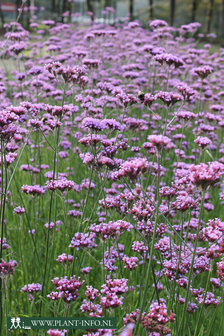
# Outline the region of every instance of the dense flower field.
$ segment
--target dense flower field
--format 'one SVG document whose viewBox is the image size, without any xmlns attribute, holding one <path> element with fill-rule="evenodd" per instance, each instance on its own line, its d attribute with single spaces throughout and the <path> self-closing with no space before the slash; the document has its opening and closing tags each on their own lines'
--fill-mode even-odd
<svg viewBox="0 0 224 336">
<path fill-rule="evenodd" d="M 1 177 L 0 300 L 0 319 L 1 335 L 21 335 L 19 331 L 7 331 L 6 316 L 41 316 L 45 317 L 86 316 L 109 316 L 117 318 L 117 330 L 79 331 L 54 330 L 42 331 L 23 331 L 22 335 L 41 335 L 61 336 L 65 335 L 180 336 L 224 335 L 223 303 L 224 261 L 224 184 L 222 180 L 224 172 L 224 76 L 224 48 L 213 54 L 210 44 L 203 44 L 197 32 L 200 25 L 195 22 L 175 30 L 159 19 L 150 23 L 148 29 L 143 29 L 136 21 L 114 27 L 94 25 L 87 27 L 45 21 L 40 24 L 32 22 L 30 33 L 17 23 L 6 24 L 7 33 L 1 44 L 0 103 Z"/>
</svg>

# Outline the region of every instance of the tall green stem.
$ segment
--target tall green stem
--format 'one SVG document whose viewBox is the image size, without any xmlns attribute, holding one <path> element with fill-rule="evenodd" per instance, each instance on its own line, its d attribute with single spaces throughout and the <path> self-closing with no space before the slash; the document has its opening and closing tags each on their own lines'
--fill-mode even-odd
<svg viewBox="0 0 224 336">
<path fill-rule="evenodd" d="M 156 207 L 155 220 L 153 234 L 151 242 L 150 251 L 149 261 L 147 269 L 145 281 L 143 291 L 144 289 L 144 295 L 142 295 L 141 305 L 140 310 L 139 317 L 136 325 L 135 334 L 137 334 L 140 322 L 140 321 L 144 306 L 144 301 L 145 303 L 147 293 L 150 274 L 150 271 L 152 267 L 153 256 L 153 252 L 156 239 L 156 232 L 158 224 L 159 210 L 159 197 L 160 177 L 160 155 L 158 149 L 156 148 L 157 161 L 158 165 L 157 179 L 156 186 L 156 202 L 157 200 Z"/>
<path fill-rule="evenodd" d="M 191 285 L 192 281 L 193 269 L 195 259 L 199 235 L 202 216 L 204 204 L 204 201 L 206 189 L 203 189 L 201 193 L 201 200 L 200 211 L 199 215 L 198 226 L 195 240 L 194 247 L 191 264 L 188 280 L 188 284 L 187 291 L 185 299 L 185 305 L 184 303 L 183 313 L 180 325 L 178 329 L 178 335 L 183 335 L 183 331 L 185 330 L 186 322 L 186 316 L 188 301 Z"/>
</svg>

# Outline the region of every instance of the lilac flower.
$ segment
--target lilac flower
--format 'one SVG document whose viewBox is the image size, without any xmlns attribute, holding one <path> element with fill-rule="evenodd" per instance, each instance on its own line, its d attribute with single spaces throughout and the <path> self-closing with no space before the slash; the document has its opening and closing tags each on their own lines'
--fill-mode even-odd
<svg viewBox="0 0 224 336">
<path fill-rule="evenodd" d="M 211 68 L 209 65 L 203 65 L 203 66 L 196 68 L 195 68 L 192 70 L 194 74 L 195 72 L 199 77 L 203 79 L 207 77 L 207 76 L 213 72 L 212 66 Z"/>
<path fill-rule="evenodd" d="M 136 159 L 129 161 L 124 161 L 126 162 L 122 163 L 118 171 L 117 172 L 113 172 L 111 177 L 112 177 L 113 180 L 116 180 L 122 177 L 127 177 L 127 176 L 131 179 L 135 179 L 140 173 L 144 173 L 147 169 L 148 168 L 148 164 L 146 159 Z"/>
<path fill-rule="evenodd" d="M 46 190 L 45 192 L 45 187 L 44 187 L 37 185 L 30 186 L 28 185 L 23 185 L 21 189 L 22 191 L 23 192 L 30 195 L 41 195 L 45 194 Z"/>
<path fill-rule="evenodd" d="M 3 238 L 2 243 L 0 238 L 0 248 L 1 246 L 3 250 L 8 250 L 10 247 L 7 242 L 6 238 Z"/>
<path fill-rule="evenodd" d="M 211 144 L 212 142 L 208 137 L 204 137 L 198 136 L 195 140 L 194 142 L 200 146 L 202 148 L 204 148 Z"/>
<path fill-rule="evenodd" d="M 155 60 L 160 63 L 163 64 L 163 62 L 167 63 L 169 66 L 173 64 L 175 67 L 176 68 L 177 68 L 184 65 L 184 63 L 182 59 L 181 58 L 171 54 L 163 53 L 165 54 L 159 54 L 155 56 L 154 57 Z"/>
<path fill-rule="evenodd" d="M 2 276 L 11 275 L 9 274 L 14 274 L 15 268 L 17 266 L 17 262 L 14 260 L 9 261 L 7 264 L 3 258 L 0 263 L 0 273 Z"/>
<path fill-rule="evenodd" d="M 75 188 L 75 183 L 72 181 L 65 179 L 61 179 L 59 180 L 55 180 L 47 181 L 46 185 L 49 190 L 53 191 L 58 190 L 62 191 L 62 192 L 66 190 L 70 190 L 74 188 Z"/>
<path fill-rule="evenodd" d="M 192 183 L 203 187 L 207 187 L 208 185 L 212 185 L 216 183 L 220 180 L 220 178 L 224 173 L 224 165 L 216 161 L 213 162 L 211 162 L 207 165 L 202 163 L 198 165 L 192 166 L 190 170 L 190 174 L 189 178 Z"/>
<path fill-rule="evenodd" d="M 168 23 L 167 22 L 163 20 L 157 20 L 159 19 L 155 20 L 154 20 L 149 23 L 150 27 L 154 28 L 163 27 L 167 27 L 168 25 Z"/>
<path fill-rule="evenodd" d="M 221 285 L 221 280 L 218 278 L 210 278 L 210 281 L 212 285 L 216 288 L 219 288 Z"/>
<path fill-rule="evenodd" d="M 143 254 L 148 251 L 148 247 L 144 245 L 144 242 L 140 241 L 142 242 L 138 241 L 134 241 L 132 245 L 132 250 L 139 253 L 143 253 Z"/>
<path fill-rule="evenodd" d="M 119 220 L 115 222 L 111 221 L 108 223 L 102 223 L 97 225 L 95 224 L 91 225 L 90 228 L 91 231 L 98 235 L 102 235 L 102 238 L 107 239 L 105 238 L 112 237 L 116 237 L 117 235 L 121 235 L 123 232 L 128 231 L 132 228 L 132 225 L 131 224 L 127 222 L 122 220 Z"/>
<path fill-rule="evenodd" d="M 82 123 L 83 127 L 92 129 L 97 131 L 101 131 L 105 129 L 106 127 L 106 126 L 101 120 L 93 118 L 85 118 Z"/>
<path fill-rule="evenodd" d="M 25 208 L 19 206 L 15 208 L 14 209 L 14 213 L 16 214 L 21 215 L 25 212 Z"/>
<path fill-rule="evenodd" d="M 93 301 L 99 296 L 98 292 L 99 291 L 91 286 L 87 286 L 86 288 L 87 288 L 85 292 L 86 297 L 91 301 Z"/>
<path fill-rule="evenodd" d="M 27 292 L 31 293 L 38 292 L 42 290 L 42 288 L 41 284 L 37 283 L 31 283 L 33 284 L 28 284 L 28 286 L 26 285 L 22 288 L 21 289 L 22 292 Z"/>
<path fill-rule="evenodd" d="M 67 332 L 67 330 L 50 329 L 47 331 L 48 336 L 49 335 L 50 336 L 67 336 L 65 335 Z"/>
<path fill-rule="evenodd" d="M 144 328 L 149 332 L 157 332 L 165 334 L 165 335 L 171 332 L 171 330 L 165 325 L 169 322 L 173 322 L 175 319 L 175 314 L 170 311 L 170 316 L 168 313 L 166 305 L 164 302 L 158 304 L 158 302 L 155 302 L 151 304 L 150 309 L 148 314 L 147 314 L 143 317 L 141 322 Z"/>
<path fill-rule="evenodd" d="M 81 269 L 82 274 L 88 274 L 91 270 L 93 268 L 89 267 L 85 267 Z"/>
<path fill-rule="evenodd" d="M 150 135 L 149 134 L 148 139 L 153 145 L 159 149 L 164 148 L 168 150 L 174 147 L 174 145 L 171 140 L 167 137 L 162 135 Z"/>
<path fill-rule="evenodd" d="M 130 270 L 134 270 L 137 266 L 138 258 L 136 257 L 129 257 L 125 256 L 123 259 L 123 260 L 125 264 L 125 268 L 129 269 Z"/>
<path fill-rule="evenodd" d="M 178 119 L 182 119 L 187 120 L 195 119 L 196 118 L 196 114 L 194 113 L 193 112 L 180 110 L 181 111 L 178 111 L 176 115 Z"/>
<path fill-rule="evenodd" d="M 67 276 L 60 278 L 54 278 L 52 281 L 58 292 L 58 298 L 62 298 L 63 301 L 67 303 L 69 303 L 76 300 L 79 294 L 78 295 L 78 290 L 80 289 L 84 282 L 84 280 L 82 281 L 80 281 L 80 277 L 76 278 L 76 276 L 74 275 L 68 279 Z"/>
<path fill-rule="evenodd" d="M 92 233 L 85 233 L 87 234 L 77 232 L 72 239 L 71 243 L 70 243 L 69 247 L 76 248 L 76 250 L 79 250 L 81 248 L 96 248 L 97 246 L 95 243 L 95 234 L 91 232 Z"/>
<path fill-rule="evenodd" d="M 182 101 L 183 99 L 181 95 L 177 93 L 169 92 L 159 91 L 155 96 L 156 99 L 160 99 L 161 100 L 168 106 L 169 106 L 173 105 L 179 101 Z"/>
<path fill-rule="evenodd" d="M 67 255 L 66 253 L 62 253 L 64 254 L 59 255 L 56 260 L 57 261 L 60 263 L 63 263 L 72 262 L 74 258 L 72 255 Z"/>
</svg>

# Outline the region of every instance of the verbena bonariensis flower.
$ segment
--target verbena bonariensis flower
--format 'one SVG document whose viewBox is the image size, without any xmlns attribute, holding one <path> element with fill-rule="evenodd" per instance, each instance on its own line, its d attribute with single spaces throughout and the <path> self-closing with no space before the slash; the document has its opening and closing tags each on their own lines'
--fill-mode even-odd
<svg viewBox="0 0 224 336">
<path fill-rule="evenodd" d="M 94 118 L 85 118 L 82 123 L 83 127 L 91 129 L 97 131 L 101 131 L 105 129 L 106 127 L 106 125 L 102 123 L 102 120 Z"/>
<path fill-rule="evenodd" d="M 144 105 L 145 105 L 149 107 L 152 105 L 152 104 L 156 99 L 157 98 L 149 93 L 144 94 L 144 98 L 143 96 L 142 98 Z"/>
<path fill-rule="evenodd" d="M 69 210 L 68 213 L 69 216 L 74 217 L 78 217 L 82 216 L 83 213 L 81 211 L 73 210 Z"/>
<path fill-rule="evenodd" d="M 116 237 L 120 235 L 126 231 L 131 231 L 129 230 L 133 227 L 132 224 L 122 220 L 120 220 L 113 222 L 114 221 L 107 222 L 109 223 L 105 223 L 97 224 L 99 225 L 94 224 L 90 226 L 90 231 L 94 232 L 97 236 L 98 235 L 102 236 L 103 239 L 106 239 L 110 237 Z"/>
<path fill-rule="evenodd" d="M 94 118 L 85 118 L 82 123 L 83 127 L 92 129 L 96 131 L 101 131 L 105 129 L 110 129 L 117 130 L 121 131 L 123 128 L 121 124 L 117 121 L 113 119 L 102 119 L 102 120 Z"/>
<path fill-rule="evenodd" d="M 69 247 L 76 248 L 76 250 L 78 250 L 82 248 L 96 248 L 97 246 L 95 242 L 95 233 L 91 232 L 89 233 L 85 233 L 77 232 L 72 239 L 71 243 L 70 243 Z"/>
<path fill-rule="evenodd" d="M 211 144 L 212 144 L 212 141 L 207 137 L 203 137 L 199 136 L 193 141 L 200 146 L 200 147 L 204 149 L 205 148 Z"/>
<path fill-rule="evenodd" d="M 57 291 L 58 291 L 58 298 L 60 298 L 67 303 L 69 303 L 76 300 L 79 294 L 78 295 L 78 291 L 81 287 L 84 282 L 84 280 L 80 281 L 80 277 L 76 278 L 76 276 L 75 275 L 69 278 L 66 276 L 59 279 L 60 278 L 54 278 L 52 281 L 52 282 L 55 286 Z"/>
<path fill-rule="evenodd" d="M 118 335 L 120 336 L 131 336 L 133 335 L 132 332 L 135 326 L 133 323 L 131 323 L 126 326 L 128 327 L 125 327 L 121 334 Z"/>
<path fill-rule="evenodd" d="M 1 237 L 0 240 L 0 248 L 2 246 L 3 251 L 4 250 L 8 250 L 10 247 L 7 242 L 6 238 L 3 238 L 2 243 L 1 241 Z"/>
<path fill-rule="evenodd" d="M 148 247 L 146 246 L 145 245 L 143 241 L 134 241 L 132 245 L 132 250 L 141 254 L 146 254 L 144 253 L 148 251 Z"/>
<path fill-rule="evenodd" d="M 21 215 L 25 212 L 25 208 L 19 206 L 15 208 L 13 209 L 15 210 L 13 210 L 15 214 Z"/>
<path fill-rule="evenodd" d="M 41 284 L 37 283 L 33 283 L 29 284 L 27 285 L 29 286 L 25 285 L 22 289 L 21 287 L 21 292 L 26 292 L 31 293 L 38 292 L 42 290 L 42 288 Z"/>
<path fill-rule="evenodd" d="M 184 64 L 183 60 L 179 57 L 171 54 L 165 53 L 163 54 L 159 54 L 154 56 L 154 59 L 161 64 L 163 64 L 163 62 L 167 63 L 169 66 L 173 64 L 175 67 L 176 68 L 177 68 L 184 65 Z"/>
<path fill-rule="evenodd" d="M 91 286 L 87 286 L 86 288 L 87 288 L 85 292 L 86 297 L 91 301 L 94 301 L 99 295 L 98 293 L 99 291 Z"/>
<path fill-rule="evenodd" d="M 72 68 L 63 66 L 62 63 L 58 62 L 54 62 L 46 65 L 46 69 L 56 77 L 57 76 L 62 76 L 65 82 L 71 82 L 76 83 L 82 87 L 89 82 L 88 81 L 87 72 L 87 68 L 84 66 L 76 66 Z"/>
<path fill-rule="evenodd" d="M 219 182 L 220 178 L 224 173 L 224 168 L 223 164 L 222 164 L 217 161 L 214 161 L 207 164 L 202 163 L 198 165 L 193 165 L 190 169 L 190 173 L 189 178 L 192 183 L 203 188 L 205 188 L 210 185 L 214 185 L 215 183 Z"/>
<path fill-rule="evenodd" d="M 58 180 L 51 180 L 46 182 L 46 185 L 49 190 L 53 191 L 58 190 L 62 191 L 62 192 L 66 190 L 70 190 L 74 188 L 75 188 L 75 183 L 73 181 L 65 179 L 62 179 Z"/>
<path fill-rule="evenodd" d="M 157 20 L 150 21 L 149 24 L 150 27 L 154 28 L 167 27 L 168 25 L 168 23 L 166 21 L 157 19 Z"/>
<path fill-rule="evenodd" d="M 179 324 L 179 335 L 185 334 L 184 326 L 188 324 L 189 334 L 202 332 L 200 320 L 196 331 L 195 326 L 199 317 L 211 327 L 212 322 L 205 319 L 208 308 L 216 307 L 222 293 L 224 268 L 223 264 L 224 244 L 222 217 L 213 219 L 213 210 L 217 217 L 224 202 L 224 187 L 221 183 L 224 160 L 224 148 L 222 136 L 224 126 L 223 81 L 224 48 L 214 54 L 209 45 L 198 44 L 193 35 L 199 27 L 198 23 L 184 25 L 177 29 L 160 20 L 152 21 L 151 30 L 144 30 L 137 21 L 116 25 L 112 28 L 108 26 L 91 25 L 87 27 L 70 24 L 65 13 L 63 23 L 45 22 L 45 27 L 36 32 L 38 23 L 31 22 L 32 36 L 16 23 L 8 25 L 7 41 L 1 41 L 1 55 L 5 58 L 13 56 L 22 64 L 21 70 L 11 68 L 10 77 L 4 69 L 0 69 L 0 132 L 4 151 L 0 162 L 7 164 L 7 171 L 0 172 L 1 182 L 10 182 L 11 195 L 2 191 L 2 197 L 7 196 L 5 215 L 3 219 L 2 254 L 6 265 L 14 252 L 18 257 L 20 270 L 23 263 L 30 264 L 28 251 L 33 245 L 35 252 L 36 264 L 40 265 L 39 273 L 50 267 L 52 271 L 46 273 L 44 290 L 51 274 L 69 272 L 80 267 L 80 274 L 86 279 L 88 287 L 82 289 L 82 296 L 71 310 L 78 309 L 87 316 L 97 316 L 110 315 L 115 307 L 120 320 L 125 316 L 125 323 L 135 323 L 137 330 L 135 334 L 168 335 L 176 332 Z M 77 296 L 63 289 L 54 291 L 48 295 L 55 310 L 68 310 L 68 297 L 72 301 Z M 28 282 L 21 283 L 20 272 L 15 272 L 12 281 L 12 310 L 18 301 L 16 290 Z M 20 188 L 24 182 L 31 185 L 23 187 L 25 193 L 32 195 L 46 193 L 38 200 L 33 197 L 29 200 L 22 193 L 24 204 L 14 192 L 16 185 Z M 116 277 L 133 271 L 131 282 L 124 291 L 118 292 L 123 286 Z M 173 327 L 165 317 L 169 316 L 172 303 L 176 308 L 178 326 Z M 170 284 L 173 292 L 169 300 L 169 309 L 165 310 L 163 296 Z M 96 330 L 85 333 L 91 336 L 112 335 L 115 331 Z M 153 302 L 159 296 L 156 309 L 151 308 L 149 317 L 147 304 Z M 20 214 L 24 211 L 18 204 L 26 209 L 25 217 L 10 216 L 12 212 Z M 114 290 L 107 282 L 116 279 L 118 289 Z M 200 185 L 207 191 L 200 212 L 200 204 L 203 200 Z M 220 192 L 216 193 L 209 185 L 220 185 Z M 152 264 L 147 280 L 147 263 L 150 259 Z M 63 218 L 65 223 L 60 229 L 56 221 Z M 39 243 L 49 236 L 49 249 L 44 248 L 46 241 Z M 21 250 L 16 244 L 20 237 L 23 244 Z M 220 324 L 219 318 L 218 309 L 214 324 Z M 14 229 L 18 219 L 19 238 Z M 140 322 L 145 316 L 144 325 L 147 330 L 143 330 Z M 79 228 L 71 233 L 70 229 L 77 224 Z M 50 189 L 55 192 L 47 193 L 46 180 Z M 186 324 L 180 322 L 186 312 Z M 69 189 L 73 199 L 69 199 L 66 194 Z M 79 250 L 70 255 L 69 248 Z M 51 334 L 60 335 L 63 331 L 55 331 Z M 24 47 L 30 51 L 22 56 Z M 156 161 L 159 148 L 160 164 Z M 14 249 L 8 250 L 8 240 Z M 196 39 L 212 37 L 199 35 Z M 112 12 L 107 8 L 104 16 Z M 67 250 L 61 249 L 63 244 L 67 245 Z M 64 297 L 65 304 L 60 301 L 60 296 Z M 124 331 L 129 336 L 131 328 Z M 33 298 L 27 289 L 27 297 Z M 45 306 L 46 313 L 52 308 Z M 153 254 L 148 253 L 151 246 Z M 44 274 L 37 274 L 42 279 Z"/>
<path fill-rule="evenodd" d="M 224 282 L 224 259 L 221 260 L 221 261 L 217 263 L 217 272 L 218 276 L 222 282 L 223 280 Z"/>
<path fill-rule="evenodd" d="M 48 336 L 49 335 L 50 336 L 67 336 L 65 335 L 67 332 L 67 330 L 50 329 L 47 331 Z"/>
<path fill-rule="evenodd" d="M 136 269 L 136 268 L 138 265 L 138 258 L 136 257 L 129 257 L 125 256 L 124 258 L 123 256 L 123 260 L 125 264 L 124 268 L 125 266 L 125 268 L 130 270 L 131 271 L 135 269 Z"/>
<path fill-rule="evenodd" d="M 156 301 L 151 304 L 149 311 L 149 313 L 145 315 L 141 318 L 141 322 L 143 326 L 147 331 L 151 333 L 155 332 L 161 335 L 166 335 L 170 333 L 171 331 L 167 325 L 170 322 L 174 322 L 176 316 L 171 310 L 169 315 L 168 313 L 166 304 L 163 299 L 162 299 L 160 303 Z"/>
<path fill-rule="evenodd" d="M 46 190 L 45 187 L 37 185 L 33 185 L 31 186 L 27 185 L 23 185 L 21 189 L 25 194 L 34 195 L 41 195 L 45 194 Z"/>
<path fill-rule="evenodd" d="M 100 60 L 96 59 L 90 59 L 87 58 L 83 59 L 82 63 L 89 68 L 98 68 L 99 64 L 100 64 Z"/>
<path fill-rule="evenodd" d="M 60 263 L 63 263 L 72 262 L 74 258 L 72 255 L 67 255 L 66 253 L 62 253 L 64 254 L 59 255 L 56 260 L 57 261 Z"/>
<path fill-rule="evenodd" d="M 121 306 L 123 303 L 123 297 L 121 297 L 117 296 L 128 291 L 127 280 L 128 279 L 115 279 L 113 280 L 109 279 L 106 284 L 104 284 L 100 287 L 102 287 L 101 293 L 107 296 L 101 296 L 100 300 L 101 306 L 105 309 L 111 308 L 115 308 Z"/>
<path fill-rule="evenodd" d="M 221 297 L 215 297 L 214 293 L 210 292 L 209 291 L 205 293 L 205 290 L 202 288 L 198 289 L 191 289 L 191 292 L 192 294 L 195 298 L 198 303 L 203 304 L 206 306 L 206 307 L 211 305 L 216 306 L 221 302 Z"/>
<path fill-rule="evenodd" d="M 110 272 L 112 272 L 116 271 L 118 267 L 116 266 L 115 265 L 117 260 L 121 259 L 123 258 L 123 254 L 118 244 L 118 251 L 111 247 L 110 250 L 107 249 L 104 254 L 104 257 L 102 262 L 101 260 L 101 264 L 103 264 L 106 270 Z"/>
<path fill-rule="evenodd" d="M 106 284 L 104 284 L 100 287 L 102 287 L 101 293 L 102 291 L 102 294 L 106 294 L 108 290 L 109 291 L 113 293 L 120 294 L 124 293 L 128 291 L 128 287 L 127 285 L 128 279 L 123 278 L 121 279 L 110 279 L 106 281 Z"/>
<path fill-rule="evenodd" d="M 182 101 L 183 99 L 181 95 L 177 93 L 171 92 L 158 91 L 160 92 L 156 93 L 155 98 L 158 99 L 162 100 L 167 106 L 171 106 L 178 102 L 178 101 Z"/>
<path fill-rule="evenodd" d="M 92 267 L 85 267 L 81 269 L 81 273 L 83 274 L 87 274 L 91 271 Z"/>
<path fill-rule="evenodd" d="M 224 222 L 222 222 L 218 219 L 217 218 L 213 220 L 209 220 L 208 225 L 204 228 L 202 229 L 203 235 L 206 238 L 211 242 L 217 241 L 220 237 L 221 238 L 224 232 Z"/>
<path fill-rule="evenodd" d="M 17 266 L 17 262 L 14 260 L 8 262 L 7 264 L 3 258 L 0 263 L 0 273 L 2 276 L 11 275 L 9 274 L 14 274 L 15 268 Z"/>
<path fill-rule="evenodd" d="M 163 135 L 150 135 L 149 134 L 148 139 L 153 145 L 159 149 L 164 148 L 168 150 L 174 148 L 175 146 L 169 138 Z"/>
<path fill-rule="evenodd" d="M 187 111 L 181 110 L 177 112 L 176 117 L 179 119 L 187 120 L 191 120 L 196 118 L 196 114 L 190 111 Z"/>
<path fill-rule="evenodd" d="M 6 110 L 0 112 L 0 133 L 1 139 L 4 139 L 5 141 L 9 141 L 9 139 L 13 137 L 15 133 L 19 132 L 19 128 L 13 123 L 16 122 L 18 120 L 18 116 L 14 113 Z"/>
<path fill-rule="evenodd" d="M 210 74 L 213 72 L 213 68 L 211 66 L 207 65 L 203 65 L 203 66 L 196 68 L 193 69 L 192 72 L 197 74 L 200 78 L 204 79 L 205 78 Z"/>
<path fill-rule="evenodd" d="M 146 172 L 146 171 L 148 167 L 148 163 L 146 159 L 142 159 L 138 158 L 140 159 L 135 159 L 130 161 L 126 161 L 121 164 L 118 171 L 114 172 L 112 172 L 111 177 L 114 181 L 115 180 L 119 179 L 123 177 L 128 177 L 131 179 L 135 179 L 137 178 L 139 174 Z"/>
<path fill-rule="evenodd" d="M 84 314 L 84 312 L 88 312 L 90 316 L 95 317 L 101 317 L 103 315 L 103 311 L 101 306 L 100 304 L 96 304 L 91 301 L 86 301 L 88 300 L 84 299 L 81 306 L 80 305 L 80 309 Z"/>
<path fill-rule="evenodd" d="M 212 285 L 216 288 L 219 288 L 222 284 L 221 285 L 221 280 L 218 278 L 210 278 L 210 281 Z"/>
<path fill-rule="evenodd" d="M 56 223 L 52 222 L 51 221 L 49 225 L 49 223 L 44 224 L 45 228 L 48 228 L 46 229 L 51 230 L 55 227 L 56 227 L 55 232 L 59 231 L 57 229 L 57 227 L 59 227 L 64 223 L 60 221 L 56 221 Z"/>
</svg>

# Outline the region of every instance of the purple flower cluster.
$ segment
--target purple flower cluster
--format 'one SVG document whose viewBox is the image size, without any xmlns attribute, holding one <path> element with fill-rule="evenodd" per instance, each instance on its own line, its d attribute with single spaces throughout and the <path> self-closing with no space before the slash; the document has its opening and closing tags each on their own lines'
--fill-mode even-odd
<svg viewBox="0 0 224 336">
<path fill-rule="evenodd" d="M 47 181 L 46 185 L 49 190 L 52 191 L 58 190 L 62 192 L 64 192 L 66 190 L 70 190 L 75 188 L 75 183 L 73 181 L 65 179 L 61 179 L 59 180 L 53 180 Z"/>
<path fill-rule="evenodd" d="M 79 294 L 78 295 L 78 290 L 80 289 L 84 282 L 84 280 L 80 281 L 80 280 L 79 276 L 77 279 L 75 275 L 68 279 L 67 276 L 60 278 L 53 278 L 52 282 L 56 288 L 57 292 L 53 292 L 47 296 L 53 300 L 61 298 L 64 302 L 69 303 L 76 300 Z"/>
<path fill-rule="evenodd" d="M 208 186 L 208 185 L 212 185 L 218 182 L 219 182 L 220 178 L 224 173 L 224 168 L 223 164 L 216 161 L 212 161 L 214 162 L 210 162 L 207 166 L 207 164 L 202 163 L 198 165 L 193 165 L 190 169 L 190 174 L 189 178 L 192 183 L 198 186 L 204 187 L 204 188 Z"/>
<path fill-rule="evenodd" d="M 72 239 L 70 245 L 68 246 L 72 248 L 76 248 L 76 250 L 79 250 L 81 248 L 96 248 L 97 246 L 95 242 L 95 233 L 85 233 L 77 232 Z"/>
<path fill-rule="evenodd" d="M 8 250 L 10 247 L 7 242 L 6 238 L 3 238 L 2 242 L 0 238 L 0 247 L 4 250 Z"/>
<path fill-rule="evenodd" d="M 123 297 L 118 295 L 120 295 L 127 292 L 128 290 L 127 281 L 129 280 L 125 279 L 115 279 L 113 280 L 109 279 L 106 284 L 103 284 L 102 287 L 101 293 L 106 296 L 101 296 L 100 302 L 102 307 L 105 309 L 109 308 L 113 308 L 113 309 L 122 305 L 123 301 Z"/>
<path fill-rule="evenodd" d="M 30 195 L 41 195 L 45 194 L 46 190 L 45 191 L 45 187 L 38 185 L 23 185 L 21 189 L 23 193 Z"/>
<path fill-rule="evenodd" d="M 102 236 L 103 239 L 106 239 L 110 237 L 116 237 L 124 232 L 129 231 L 133 226 L 129 223 L 125 221 L 121 220 L 119 220 L 114 222 L 112 221 L 111 221 L 107 223 L 103 223 L 97 224 L 99 225 L 94 224 L 90 226 L 90 231 L 94 232 L 97 236 L 98 235 Z"/>
<path fill-rule="evenodd" d="M 38 283 L 34 283 L 26 285 L 22 288 L 21 289 L 22 292 L 27 292 L 31 293 L 38 292 L 42 290 L 42 286 Z"/>
<path fill-rule="evenodd" d="M 17 262 L 14 260 L 8 262 L 8 264 L 3 258 L 0 263 L 0 273 L 2 276 L 11 275 L 9 274 L 14 274 L 15 268 L 17 266 Z"/>
<path fill-rule="evenodd" d="M 121 334 L 127 336 L 134 334 L 155 336 L 177 334 L 201 334 L 208 330 L 217 330 L 222 323 L 221 310 L 224 276 L 224 225 L 222 213 L 224 202 L 224 148 L 223 139 L 224 117 L 224 66 L 224 49 L 220 47 L 215 53 L 208 42 L 215 36 L 198 34 L 200 24 L 196 22 L 176 28 L 161 20 L 149 21 L 149 29 L 144 29 L 139 21 L 116 23 L 112 26 L 106 24 L 111 21 L 113 10 L 107 7 L 104 12 L 104 24 L 96 23 L 93 13 L 88 13 L 93 20 L 91 25 L 74 23 L 79 15 L 71 11 L 76 7 L 73 0 L 67 2 L 66 12 L 62 14 L 63 22 L 48 20 L 40 21 L 32 15 L 28 32 L 17 22 L 6 24 L 5 41 L 1 42 L 1 54 L 6 64 L 10 60 L 10 73 L 4 68 L 0 69 L 0 123 L 1 153 L 0 157 L 1 215 L 0 265 L 2 298 L 1 307 L 3 312 L 5 303 L 12 313 L 20 306 L 22 314 L 28 314 L 26 299 L 32 300 L 41 293 L 41 301 L 45 299 L 53 280 L 54 290 L 48 295 L 49 305 L 35 305 L 36 313 L 41 309 L 56 316 L 59 312 L 66 316 L 76 311 L 87 317 L 117 316 L 127 326 L 116 331 L 98 330 L 86 332 L 90 336 Z M 47 332 L 53 336 L 62 336 L 66 331 L 54 329 Z M 25 14 L 41 11 L 24 5 Z"/>
<path fill-rule="evenodd" d="M 66 253 L 62 253 L 64 254 L 59 255 L 56 260 L 57 261 L 60 263 L 63 263 L 72 262 L 74 258 L 72 255 L 66 255 Z"/>
<path fill-rule="evenodd" d="M 82 123 L 83 127 L 91 129 L 95 131 L 101 131 L 107 129 L 117 130 L 121 131 L 123 129 L 120 123 L 117 121 L 113 119 L 102 119 L 104 120 L 93 118 L 91 118 L 87 117 L 89 118 L 85 118 Z"/>
</svg>

